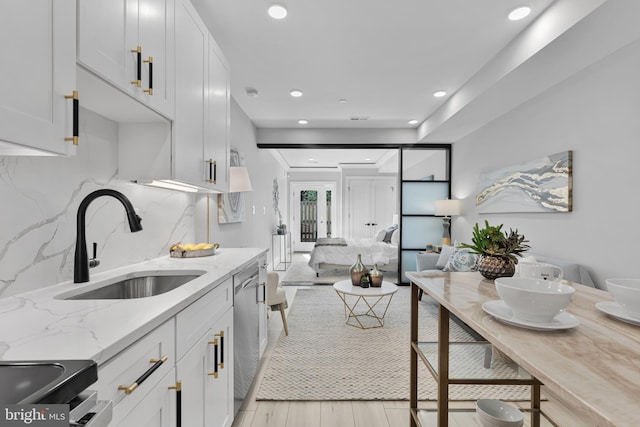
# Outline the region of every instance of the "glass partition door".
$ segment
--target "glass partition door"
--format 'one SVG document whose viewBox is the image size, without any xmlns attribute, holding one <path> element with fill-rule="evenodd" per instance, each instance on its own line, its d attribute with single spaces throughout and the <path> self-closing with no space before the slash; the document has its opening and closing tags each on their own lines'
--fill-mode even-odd
<svg viewBox="0 0 640 427">
<path fill-rule="evenodd" d="M 409 283 L 403 273 L 416 270 L 416 255 L 420 252 L 426 250 L 427 245 L 439 245 L 443 235 L 442 218 L 435 216 L 435 201 L 450 198 L 451 187 L 450 182 L 451 157 L 449 144 L 435 147 L 416 146 L 401 148 L 400 164 L 401 176 L 401 204 L 400 227 L 401 232 L 400 249 L 399 281 L 403 283 Z"/>
</svg>

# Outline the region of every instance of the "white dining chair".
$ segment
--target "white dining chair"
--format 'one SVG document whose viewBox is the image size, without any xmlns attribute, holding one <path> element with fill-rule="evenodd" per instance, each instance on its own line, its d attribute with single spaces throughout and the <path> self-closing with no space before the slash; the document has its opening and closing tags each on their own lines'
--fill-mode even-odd
<svg viewBox="0 0 640 427">
<path fill-rule="evenodd" d="M 285 314 L 286 292 L 279 282 L 279 275 L 275 272 L 268 272 L 267 275 L 266 302 L 269 307 L 278 306 L 280 311 L 285 333 L 288 337 L 288 328 Z"/>
</svg>

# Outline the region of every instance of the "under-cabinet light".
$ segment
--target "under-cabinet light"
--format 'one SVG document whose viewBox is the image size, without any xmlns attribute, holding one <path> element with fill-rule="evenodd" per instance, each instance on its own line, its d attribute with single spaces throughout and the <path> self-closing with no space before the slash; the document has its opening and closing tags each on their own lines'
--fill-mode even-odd
<svg viewBox="0 0 640 427">
<path fill-rule="evenodd" d="M 170 180 L 152 180 L 154 181 L 144 183 L 144 184 L 156 187 L 174 190 L 188 192 L 198 192 L 198 188 L 194 186 Z"/>
</svg>

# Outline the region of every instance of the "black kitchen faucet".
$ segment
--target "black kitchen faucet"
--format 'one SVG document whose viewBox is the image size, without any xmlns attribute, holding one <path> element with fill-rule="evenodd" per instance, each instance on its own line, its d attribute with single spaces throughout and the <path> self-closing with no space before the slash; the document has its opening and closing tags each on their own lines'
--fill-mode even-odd
<svg viewBox="0 0 640 427">
<path fill-rule="evenodd" d="M 88 194 L 80 203 L 77 214 L 77 231 L 74 264 L 74 283 L 81 283 L 89 281 L 89 263 L 86 245 L 86 236 L 85 215 L 89 204 L 98 197 L 105 196 L 111 196 L 119 200 L 125 208 L 131 232 L 142 231 L 141 219 L 136 213 L 134 208 L 129 199 L 121 193 L 115 190 L 109 189 L 101 189 Z"/>
</svg>

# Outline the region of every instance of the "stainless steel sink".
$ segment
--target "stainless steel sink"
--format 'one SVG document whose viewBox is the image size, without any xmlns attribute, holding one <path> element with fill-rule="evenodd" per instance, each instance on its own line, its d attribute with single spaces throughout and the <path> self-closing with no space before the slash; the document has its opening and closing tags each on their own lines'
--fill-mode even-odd
<svg viewBox="0 0 640 427">
<path fill-rule="evenodd" d="M 114 299 L 130 299 L 150 297 L 166 293 L 179 287 L 195 279 L 204 274 L 204 271 L 187 271 L 185 272 L 175 272 L 166 274 L 157 272 L 151 273 L 145 272 L 135 273 L 100 287 L 88 290 L 84 292 L 69 296 L 62 295 L 62 299 L 71 300 L 91 300 Z"/>
<path fill-rule="evenodd" d="M 18 361 L 14 362 L 0 361 L 0 403 L 13 404 L 31 404 L 44 403 L 59 404 L 66 403 L 97 380 L 97 364 L 91 360 L 67 360 L 65 361 Z"/>
</svg>

